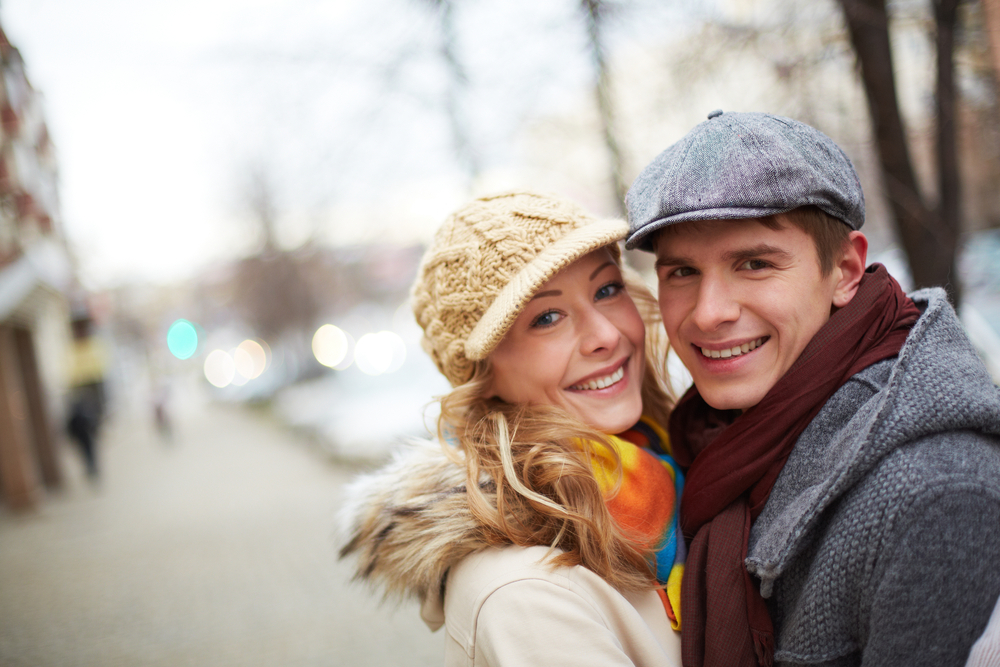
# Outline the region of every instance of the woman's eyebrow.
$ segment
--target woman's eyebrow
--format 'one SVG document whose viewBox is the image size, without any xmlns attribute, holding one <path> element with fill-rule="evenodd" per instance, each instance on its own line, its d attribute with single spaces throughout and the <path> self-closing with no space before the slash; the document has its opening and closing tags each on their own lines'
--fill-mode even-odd
<svg viewBox="0 0 1000 667">
<path fill-rule="evenodd" d="M 532 300 L 536 299 L 540 297 L 561 296 L 563 292 L 560 290 L 550 290 L 536 293 L 532 298 Z M 593 280 L 599 273 L 609 266 L 617 266 L 611 261 L 607 261 L 595 269 L 590 276 L 588 280 Z"/>
<path fill-rule="evenodd" d="M 588 280 L 593 280 L 600 272 L 610 265 L 614 267 L 614 263 L 611 261 L 607 261 L 595 269 L 590 276 Z"/>
</svg>

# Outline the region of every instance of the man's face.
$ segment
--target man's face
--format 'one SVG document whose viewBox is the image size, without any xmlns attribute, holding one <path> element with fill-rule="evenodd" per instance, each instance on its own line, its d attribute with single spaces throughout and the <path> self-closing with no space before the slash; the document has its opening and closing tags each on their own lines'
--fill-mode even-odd
<svg viewBox="0 0 1000 667">
<path fill-rule="evenodd" d="M 679 223 L 677 227 L 660 232 L 655 239 L 660 308 L 671 345 L 690 372 L 699 391 L 708 404 L 719 409 L 748 409 L 759 403 L 792 366 L 811 339 L 829 319 L 839 276 L 838 269 L 823 277 L 814 241 L 806 232 L 783 219 L 780 229 L 772 230 L 753 219 Z"/>
</svg>

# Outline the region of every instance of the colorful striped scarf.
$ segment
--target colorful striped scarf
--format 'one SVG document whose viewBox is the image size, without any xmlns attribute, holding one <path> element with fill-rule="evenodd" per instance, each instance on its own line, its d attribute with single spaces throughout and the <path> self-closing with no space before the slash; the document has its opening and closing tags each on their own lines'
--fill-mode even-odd
<svg viewBox="0 0 1000 667">
<path fill-rule="evenodd" d="M 683 475 L 671 456 L 669 439 L 663 428 L 648 417 L 644 416 L 632 429 L 608 438 L 621 460 L 621 482 L 618 492 L 607 499 L 607 505 L 613 517 L 642 547 L 651 549 L 657 580 L 666 587 L 659 592 L 674 630 L 680 629 L 680 592 L 686 551 L 684 541 L 679 532 L 679 501 L 683 487 Z M 617 480 L 615 456 L 604 448 L 594 448 L 595 452 L 592 462 L 596 478 L 602 491 L 608 494 L 614 489 Z"/>
</svg>

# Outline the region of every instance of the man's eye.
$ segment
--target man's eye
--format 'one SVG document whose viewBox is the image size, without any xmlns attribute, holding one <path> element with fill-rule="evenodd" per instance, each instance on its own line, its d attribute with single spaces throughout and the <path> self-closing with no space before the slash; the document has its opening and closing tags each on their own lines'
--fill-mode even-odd
<svg viewBox="0 0 1000 667">
<path fill-rule="evenodd" d="M 750 259 L 741 264 L 739 268 L 746 270 L 760 270 L 768 268 L 769 264 L 765 260 L 757 259 Z"/>
<path fill-rule="evenodd" d="M 686 277 L 694 275 L 695 271 L 692 267 L 679 267 L 667 274 L 671 277 Z"/>
<path fill-rule="evenodd" d="M 605 299 L 619 294 L 624 287 L 623 283 L 617 282 L 611 282 L 599 288 L 596 293 L 594 299 L 595 301 Z"/>
<path fill-rule="evenodd" d="M 544 327 L 551 326 L 557 322 L 562 316 L 561 314 L 555 311 L 549 311 L 540 315 L 533 320 L 531 324 L 532 327 Z"/>
</svg>

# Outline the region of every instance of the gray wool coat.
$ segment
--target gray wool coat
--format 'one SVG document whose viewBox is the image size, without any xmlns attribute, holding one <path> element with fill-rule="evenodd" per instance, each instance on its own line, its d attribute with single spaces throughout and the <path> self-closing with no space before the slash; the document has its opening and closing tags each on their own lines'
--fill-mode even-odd
<svg viewBox="0 0 1000 667">
<path fill-rule="evenodd" d="M 910 295 L 923 312 L 897 358 L 882 361 L 855 375 L 832 397 L 800 437 L 751 532 L 746 566 L 760 580 L 761 592 L 769 606 L 776 633 L 776 665 L 962 665 L 986 625 L 1000 592 L 1000 392 L 974 351 L 942 289 L 930 289 Z"/>
</svg>

